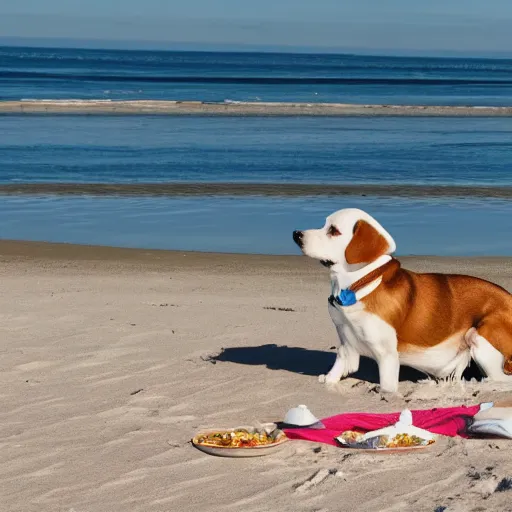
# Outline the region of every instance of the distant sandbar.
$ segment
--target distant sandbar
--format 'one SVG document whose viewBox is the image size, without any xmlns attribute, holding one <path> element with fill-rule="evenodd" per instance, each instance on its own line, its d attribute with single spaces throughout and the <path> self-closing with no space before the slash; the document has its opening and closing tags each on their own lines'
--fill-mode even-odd
<svg viewBox="0 0 512 512">
<path fill-rule="evenodd" d="M 221 183 L 182 182 L 178 183 L 121 183 L 117 184 L 87 183 L 32 183 L 0 184 L 0 195 L 33 195 L 50 194 L 68 196 L 90 195 L 95 196 L 165 196 L 169 197 L 190 196 L 248 196 L 293 197 L 322 196 L 326 197 L 341 196 L 407 197 L 495 198 L 508 199 L 512 198 L 512 186 L 421 185 L 411 184 L 406 185 L 386 184 L 323 184 L 263 183 Z"/>
<path fill-rule="evenodd" d="M 0 114 L 82 114 L 153 115 L 215 115 L 238 116 L 415 116 L 438 117 L 469 117 L 512 116 L 512 106 L 432 106 L 410 105 L 376 105 L 328 103 L 272 102 L 218 102 L 151 100 L 114 101 L 109 100 L 24 100 L 20 101 L 0 101 Z"/>
</svg>

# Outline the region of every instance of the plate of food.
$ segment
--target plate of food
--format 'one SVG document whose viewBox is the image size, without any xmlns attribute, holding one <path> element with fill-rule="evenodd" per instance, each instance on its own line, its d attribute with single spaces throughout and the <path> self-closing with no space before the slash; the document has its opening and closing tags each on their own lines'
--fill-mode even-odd
<svg viewBox="0 0 512 512">
<path fill-rule="evenodd" d="M 435 443 L 435 437 L 431 435 L 417 435 L 412 433 L 404 432 L 372 435 L 360 433 L 355 431 L 345 431 L 339 436 L 335 438 L 342 446 L 353 449 L 386 452 L 399 452 L 424 449 Z"/>
<path fill-rule="evenodd" d="M 212 455 L 228 457 L 254 457 L 267 455 L 278 450 L 288 439 L 282 430 L 275 428 L 272 430 L 263 428 L 249 427 L 239 427 L 227 429 L 213 429 L 199 433 L 192 439 L 192 443 L 195 447 L 204 452 Z"/>
</svg>

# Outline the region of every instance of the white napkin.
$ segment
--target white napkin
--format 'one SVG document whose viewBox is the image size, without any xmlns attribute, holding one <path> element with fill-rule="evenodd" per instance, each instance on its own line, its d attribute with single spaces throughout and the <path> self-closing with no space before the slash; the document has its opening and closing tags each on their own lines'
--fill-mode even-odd
<svg viewBox="0 0 512 512">
<path fill-rule="evenodd" d="M 412 414 L 410 410 L 406 409 L 401 412 L 398 422 L 393 425 L 366 433 L 363 437 L 363 441 L 381 435 L 388 435 L 392 438 L 398 434 L 405 434 L 414 435 L 422 439 L 430 440 L 435 438 L 435 434 L 423 429 L 413 426 L 412 421 Z"/>
<path fill-rule="evenodd" d="M 474 422 L 469 426 L 468 431 L 470 434 L 485 435 L 492 435 L 504 438 L 512 439 L 512 408 L 508 405 L 495 404 L 491 402 L 482 404 L 481 403 L 480 410 L 474 417 Z"/>
</svg>

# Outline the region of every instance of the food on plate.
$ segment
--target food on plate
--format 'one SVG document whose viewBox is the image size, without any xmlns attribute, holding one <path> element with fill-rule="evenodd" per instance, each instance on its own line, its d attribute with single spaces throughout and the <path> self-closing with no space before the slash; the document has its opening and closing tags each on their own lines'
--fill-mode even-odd
<svg viewBox="0 0 512 512">
<path fill-rule="evenodd" d="M 415 435 L 411 435 L 406 433 L 396 434 L 394 437 L 388 439 L 385 445 L 386 448 L 401 448 L 417 446 L 424 446 L 432 444 L 435 442 L 434 439 L 426 440 L 419 437 Z"/>
<path fill-rule="evenodd" d="M 336 438 L 342 445 L 353 448 L 368 449 L 385 449 L 406 448 L 427 446 L 435 442 L 434 438 L 426 439 L 410 433 L 397 433 L 393 435 L 387 434 L 378 434 L 371 437 L 371 433 L 363 434 L 353 431 L 346 431 Z"/>
<path fill-rule="evenodd" d="M 261 446 L 266 446 L 271 445 L 283 440 L 286 437 L 282 431 L 273 432 L 269 434 L 264 430 L 251 432 L 246 429 L 236 429 L 232 430 L 213 432 L 197 435 L 192 442 L 197 445 L 216 447 L 243 448 L 251 448 Z"/>
<path fill-rule="evenodd" d="M 347 444 L 351 444 L 356 443 L 362 440 L 363 434 L 359 432 L 353 431 L 345 431 L 337 438 L 340 442 L 344 441 Z"/>
</svg>

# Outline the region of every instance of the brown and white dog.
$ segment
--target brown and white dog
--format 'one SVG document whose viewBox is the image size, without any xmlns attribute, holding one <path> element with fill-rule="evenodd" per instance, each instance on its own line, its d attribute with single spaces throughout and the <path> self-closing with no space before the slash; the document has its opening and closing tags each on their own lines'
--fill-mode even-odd
<svg viewBox="0 0 512 512">
<path fill-rule="evenodd" d="M 330 269 L 332 292 L 329 302 L 329 313 L 335 325 L 341 343 L 334 365 L 326 376 L 320 376 L 321 381 L 332 384 L 358 370 L 360 356 L 370 357 L 378 362 L 380 387 L 383 392 L 397 392 L 400 364 L 410 366 L 434 377 L 460 379 L 472 358 L 490 380 L 512 380 L 512 295 L 502 288 L 484 280 L 464 275 L 420 274 L 403 269 L 391 255 L 396 249 L 396 244 L 388 232 L 371 216 L 359 209 L 343 209 L 329 216 L 323 228 L 293 232 L 293 238 L 305 255 L 319 260 Z"/>
</svg>

